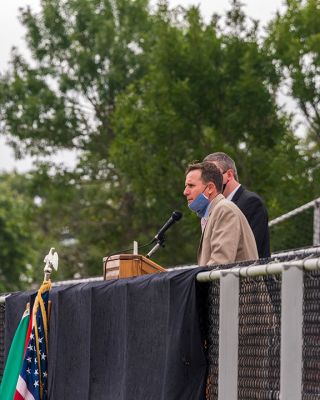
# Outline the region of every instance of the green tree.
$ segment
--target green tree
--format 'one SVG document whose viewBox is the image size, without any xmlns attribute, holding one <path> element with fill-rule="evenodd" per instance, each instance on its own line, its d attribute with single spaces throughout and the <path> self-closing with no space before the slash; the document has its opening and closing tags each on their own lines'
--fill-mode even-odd
<svg viewBox="0 0 320 400">
<path fill-rule="evenodd" d="M 306 136 L 304 145 L 305 155 L 313 164 L 312 172 L 314 181 L 319 180 L 320 138 L 320 112 L 319 108 L 320 98 L 320 84 L 319 80 L 320 70 L 320 15 L 319 2 L 316 0 L 286 0 L 287 9 L 282 15 L 278 14 L 276 18 L 269 24 L 268 36 L 266 40 L 266 44 L 271 56 L 275 61 L 284 86 L 288 89 L 289 94 L 296 100 L 300 111 L 304 117 Z M 320 194 L 319 189 L 315 187 L 314 192 L 317 196 Z"/>
<path fill-rule="evenodd" d="M 270 23 L 269 30 L 269 37 L 266 43 L 268 46 L 273 58 L 278 61 L 279 69 L 283 78 L 290 78 L 289 87 L 290 93 L 297 101 L 301 110 L 309 124 L 309 128 L 316 134 L 317 140 L 320 140 L 320 135 L 319 92 L 319 85 L 320 63 L 319 59 L 320 51 L 320 12 L 318 0 L 286 0 L 287 9 L 283 15 L 278 14 L 276 18 Z"/>
<path fill-rule="evenodd" d="M 167 2 L 163 0 L 154 12 L 149 11 L 148 0 L 43 0 L 40 13 L 36 16 L 29 8 L 22 10 L 21 20 L 27 29 L 27 41 L 33 57 L 33 63 L 27 63 L 16 51 L 13 56 L 12 69 L 0 78 L 0 115 L 2 132 L 8 135 L 18 155 L 53 155 L 57 149 L 76 149 L 80 152 L 77 164 L 72 171 L 54 165 L 47 157 L 27 179 L 28 198 L 37 200 L 28 217 L 38 237 L 33 249 L 41 258 L 50 247 L 56 247 L 60 256 L 60 278 L 101 274 L 101 257 L 129 246 L 135 238 L 142 244 L 149 241 L 174 209 L 183 209 L 185 216 L 168 234 L 167 247 L 155 257 L 163 266 L 195 262 L 198 239 L 200 234 L 198 220 L 187 208 L 183 195 L 184 171 L 189 162 L 217 150 L 227 151 L 236 161 L 242 182 L 266 198 L 272 216 L 277 216 L 291 202 L 305 199 L 313 182 L 306 151 L 292 133 L 290 116 L 285 115 L 275 101 L 280 81 L 271 52 L 261 45 L 256 23 L 249 23 L 238 1 L 234 0 L 224 20 L 215 15 L 209 24 L 204 23 L 197 8 L 169 10 Z"/>
<path fill-rule="evenodd" d="M 127 247 L 127 239 L 133 240 L 130 218 L 131 196 L 117 171 L 109 160 L 109 146 L 115 136 L 109 121 L 114 109 L 115 96 L 144 72 L 144 53 L 150 24 L 147 0 L 129 1 L 87 0 L 43 1 L 40 13 L 35 15 L 29 8 L 21 10 L 21 21 L 27 29 L 27 42 L 33 57 L 33 63 L 27 63 L 17 51 L 13 54 L 12 69 L 3 76 L 0 83 L 0 92 L 2 132 L 9 136 L 19 158 L 26 154 L 39 155 L 52 155 L 59 149 L 79 149 L 80 159 L 75 171 L 70 172 L 53 166 L 50 160 L 37 166 L 30 189 L 30 196 L 40 199 L 34 215 L 43 238 L 43 243 L 48 242 L 58 247 L 62 236 L 69 235 L 74 244 L 61 248 L 60 256 L 65 258 L 65 272 L 61 269 L 60 276 L 67 277 L 79 272 L 83 275 L 101 272 L 101 257 L 121 245 L 120 236 Z"/>
<path fill-rule="evenodd" d="M 32 274 L 30 268 L 35 263 L 34 244 L 35 237 L 32 225 L 28 219 L 28 216 L 33 206 L 32 200 L 26 194 L 24 179 L 14 174 L 8 174 L 0 176 L 0 280 L 0 293 L 16 290 L 23 288 L 25 285 L 32 282 Z"/>
<path fill-rule="evenodd" d="M 27 42 L 34 59 L 34 64 L 28 64 L 16 50 L 12 60 L 13 70 L 1 79 L 1 90 L 2 116 L 5 132 L 15 138 L 21 139 L 18 150 L 35 154 L 50 154 L 58 148 L 74 148 L 99 154 L 101 159 L 106 158 L 108 153 L 108 147 L 114 136 L 110 123 L 110 116 L 114 107 L 114 97 L 143 72 L 143 51 L 144 39 L 149 29 L 147 0 L 130 1 L 120 0 L 115 1 L 103 0 L 90 1 L 86 0 L 49 1 L 43 0 L 40 15 L 33 14 L 29 8 L 21 11 L 21 21 L 27 29 Z"/>
</svg>

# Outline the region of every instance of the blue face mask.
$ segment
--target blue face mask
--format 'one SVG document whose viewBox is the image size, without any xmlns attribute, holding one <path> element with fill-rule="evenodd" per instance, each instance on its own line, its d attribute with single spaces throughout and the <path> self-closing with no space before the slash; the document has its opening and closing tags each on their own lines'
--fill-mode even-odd
<svg viewBox="0 0 320 400">
<path fill-rule="evenodd" d="M 207 197 L 202 193 L 200 193 L 197 197 L 197 198 L 192 201 L 188 206 L 191 210 L 197 213 L 197 214 L 200 218 L 204 217 L 208 206 L 210 202 L 209 201 Z"/>
</svg>

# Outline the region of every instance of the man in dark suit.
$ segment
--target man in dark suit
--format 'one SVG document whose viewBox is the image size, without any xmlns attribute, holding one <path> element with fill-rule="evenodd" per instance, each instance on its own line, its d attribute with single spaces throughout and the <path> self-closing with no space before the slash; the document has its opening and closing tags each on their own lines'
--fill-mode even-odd
<svg viewBox="0 0 320 400">
<path fill-rule="evenodd" d="M 205 157 L 204 161 L 212 162 L 219 168 L 223 175 L 223 190 L 222 192 L 226 199 L 228 199 L 235 203 L 246 217 L 253 232 L 256 241 L 259 257 L 260 258 L 270 257 L 270 245 L 268 223 L 268 215 L 267 210 L 261 198 L 256 193 L 248 191 L 239 183 L 236 166 L 234 162 L 227 154 L 220 152 L 216 152 Z"/>
</svg>

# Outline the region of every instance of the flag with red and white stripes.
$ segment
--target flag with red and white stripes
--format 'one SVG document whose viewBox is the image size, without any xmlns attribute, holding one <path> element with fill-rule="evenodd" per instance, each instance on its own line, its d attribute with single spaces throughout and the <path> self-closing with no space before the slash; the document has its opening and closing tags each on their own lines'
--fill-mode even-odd
<svg viewBox="0 0 320 400">
<path fill-rule="evenodd" d="M 47 385 L 48 379 L 48 362 L 47 358 L 48 352 L 48 315 L 49 293 L 51 286 L 51 281 L 47 281 L 42 284 L 39 290 L 33 306 L 32 317 L 32 329 L 29 338 L 20 374 L 18 380 L 14 397 L 14 400 L 46 400 L 48 397 L 48 389 Z"/>
</svg>

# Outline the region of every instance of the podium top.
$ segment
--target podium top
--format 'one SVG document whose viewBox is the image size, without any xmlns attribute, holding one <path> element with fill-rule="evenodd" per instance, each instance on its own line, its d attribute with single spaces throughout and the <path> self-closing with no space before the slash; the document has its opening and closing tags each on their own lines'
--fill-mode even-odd
<svg viewBox="0 0 320 400">
<path fill-rule="evenodd" d="M 119 254 L 103 258 L 104 270 L 104 278 L 108 280 L 107 276 L 114 277 L 128 277 L 153 273 L 166 272 L 166 269 L 162 267 L 153 261 L 144 256 L 135 254 Z"/>
<path fill-rule="evenodd" d="M 104 262 L 114 260 L 130 260 L 135 259 L 140 260 L 144 258 L 145 258 L 148 260 L 147 258 L 141 255 L 137 254 L 115 254 L 117 255 L 108 256 L 104 257 L 103 260 Z"/>
</svg>

